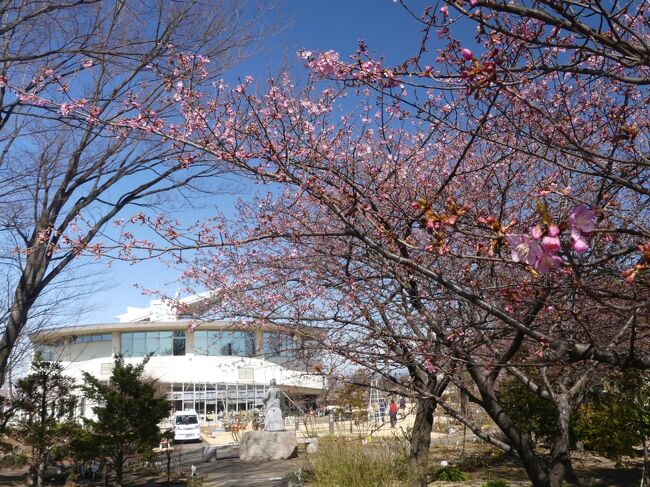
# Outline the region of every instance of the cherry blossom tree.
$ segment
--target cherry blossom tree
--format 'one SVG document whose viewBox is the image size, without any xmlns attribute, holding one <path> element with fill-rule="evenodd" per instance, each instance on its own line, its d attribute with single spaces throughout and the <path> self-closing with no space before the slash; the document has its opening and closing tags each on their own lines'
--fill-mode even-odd
<svg viewBox="0 0 650 487">
<path fill-rule="evenodd" d="M 182 124 L 171 127 L 157 119 L 148 119 L 144 128 L 188 149 L 188 158 L 207 157 L 270 188 L 268 195 L 243 208 L 235 226 L 217 219 L 184 231 L 163 217 L 143 219 L 168 242 L 160 251 L 194 248 L 202 251 L 184 277 L 219 294 L 219 309 L 255 319 L 271 319 L 291 326 L 314 319 L 334 337 L 327 347 L 387 373 L 398 366 L 460 385 L 471 401 L 481 405 L 504 435 L 505 441 L 481 429 L 447 403 L 436 388 L 417 387 L 422 397 L 431 399 L 496 446 L 518 453 L 534 486 L 559 485 L 571 475 L 569 419 L 595 375 L 611 367 L 648 369 L 648 272 L 650 256 L 648 221 L 648 58 L 647 15 L 643 2 L 615 3 L 606 10 L 599 4 L 533 1 L 523 7 L 500 1 L 442 2 L 419 15 L 409 10 L 424 31 L 420 50 L 399 65 L 389 67 L 364 44 L 346 61 L 333 51 L 300 53 L 313 75 L 313 84 L 301 92 L 285 77 L 270 81 L 262 94 L 255 94 L 249 77 L 233 88 L 218 85 L 211 90 L 177 88 Z M 559 433 L 547 463 L 499 404 L 497 390 L 504 376 L 512 376 L 556 406 Z M 476 45 L 458 42 L 456 26 L 476 26 Z M 125 253 L 136 251 L 138 242 L 124 235 Z"/>
</svg>

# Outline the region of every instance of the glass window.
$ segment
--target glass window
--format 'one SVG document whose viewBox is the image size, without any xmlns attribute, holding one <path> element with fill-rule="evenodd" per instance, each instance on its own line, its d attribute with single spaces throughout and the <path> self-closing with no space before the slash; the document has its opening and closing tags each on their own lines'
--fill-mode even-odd
<svg viewBox="0 0 650 487">
<path fill-rule="evenodd" d="M 133 345 L 132 356 L 138 357 L 142 357 L 146 355 L 146 332 L 134 332 L 133 335 Z"/>
<path fill-rule="evenodd" d="M 294 344 L 292 335 L 275 332 L 264 332 L 264 351 L 265 355 L 285 357 L 294 357 Z"/>
<path fill-rule="evenodd" d="M 173 356 L 180 356 L 185 355 L 185 331 L 173 331 Z"/>
<path fill-rule="evenodd" d="M 112 334 L 94 334 L 77 336 L 73 336 L 71 343 L 75 344 L 84 343 L 99 342 L 108 341 L 112 341 Z"/>
<path fill-rule="evenodd" d="M 253 333 L 238 331 L 230 332 L 230 339 L 229 343 L 232 351 L 232 355 L 243 356 L 255 356 L 255 336 Z"/>
<path fill-rule="evenodd" d="M 120 346 L 121 354 L 125 357 L 129 357 L 133 356 L 133 333 L 122 333 L 121 336 L 121 348 Z"/>
<path fill-rule="evenodd" d="M 176 424 L 188 425 L 191 424 L 198 424 L 198 419 L 197 415 L 177 415 L 176 418 Z"/>
<path fill-rule="evenodd" d="M 208 347 L 207 331 L 200 330 L 194 332 L 195 349 L 195 354 L 200 355 L 209 355 L 208 351 Z"/>
<path fill-rule="evenodd" d="M 226 331 L 210 330 L 208 331 L 199 331 L 195 332 L 195 353 L 199 355 L 221 356 L 243 356 L 248 357 L 255 356 L 255 333 L 239 331 Z"/>
<path fill-rule="evenodd" d="M 123 356 L 130 357 L 138 357 L 152 354 L 157 356 L 184 355 L 184 332 L 160 331 L 149 331 L 145 332 L 126 332 L 121 334 L 121 352 Z M 179 351 L 182 350 L 182 353 L 176 353 L 176 346 Z M 176 342 L 177 340 L 182 341 L 182 345 Z"/>
<path fill-rule="evenodd" d="M 159 355 L 159 331 L 155 331 L 153 332 L 146 332 L 146 354 Z"/>
<path fill-rule="evenodd" d="M 172 335 L 173 337 L 172 331 L 161 331 L 159 341 L 159 355 L 165 356 L 169 356 L 173 354 L 173 342 Z"/>
<path fill-rule="evenodd" d="M 38 353 L 40 353 L 41 360 L 46 361 L 57 361 L 57 356 L 55 348 L 51 345 L 47 344 L 42 344 L 37 346 L 36 351 Z"/>
</svg>

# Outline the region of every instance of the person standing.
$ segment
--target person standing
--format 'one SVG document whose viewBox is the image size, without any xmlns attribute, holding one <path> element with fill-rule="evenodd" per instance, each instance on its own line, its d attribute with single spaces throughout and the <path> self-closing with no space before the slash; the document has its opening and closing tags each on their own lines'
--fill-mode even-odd
<svg viewBox="0 0 650 487">
<path fill-rule="evenodd" d="M 395 399 L 391 399 L 389 410 L 389 414 L 391 426 L 391 428 L 395 428 L 397 420 L 397 414 L 398 408 L 394 400 Z"/>
</svg>

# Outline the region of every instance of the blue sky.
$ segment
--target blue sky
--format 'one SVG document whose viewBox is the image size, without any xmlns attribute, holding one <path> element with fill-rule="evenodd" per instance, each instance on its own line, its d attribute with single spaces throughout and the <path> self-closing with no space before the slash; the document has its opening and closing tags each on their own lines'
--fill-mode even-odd
<svg viewBox="0 0 650 487">
<path fill-rule="evenodd" d="M 293 73 L 304 78 L 306 74 L 295 52 L 303 48 L 316 51 L 333 49 L 340 52 L 343 59 L 357 49 L 359 39 L 365 40 L 371 51 L 385 56 L 387 65 L 400 62 L 419 48 L 420 36 L 418 24 L 394 0 L 286 0 L 278 12 L 281 19 L 281 32 L 261 43 L 258 53 L 230 71 L 225 77 L 230 79 L 252 74 L 258 83 L 277 73 L 279 67 L 289 65 L 294 67 Z M 81 319 L 82 323 L 112 322 L 115 315 L 125 312 L 127 306 L 147 306 L 151 297 L 142 295 L 136 285 L 173 294 L 177 286 L 175 282 L 179 270 L 167 268 L 163 263 L 155 260 L 134 265 L 122 262 L 113 262 L 110 268 L 104 264 L 93 265 L 93 272 L 102 272 L 102 282 L 110 289 L 98 292 L 92 302 L 91 311 Z M 235 195 L 246 197 L 254 194 L 255 188 L 229 185 L 226 181 L 224 187 L 231 189 L 234 195 L 220 197 L 205 202 L 206 208 L 200 212 L 188 212 L 186 218 L 196 220 L 197 215 L 208 214 L 211 208 L 229 212 Z M 426 2 L 414 1 L 411 5 L 416 12 L 422 11 Z M 133 214 L 134 210 L 127 210 L 122 216 Z M 431 52 L 432 64 L 435 54 Z"/>
</svg>

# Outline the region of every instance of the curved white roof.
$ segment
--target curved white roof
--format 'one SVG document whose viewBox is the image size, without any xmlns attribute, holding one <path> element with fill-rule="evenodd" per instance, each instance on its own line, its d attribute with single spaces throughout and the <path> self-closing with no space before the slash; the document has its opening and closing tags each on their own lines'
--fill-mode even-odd
<svg viewBox="0 0 650 487">
<path fill-rule="evenodd" d="M 271 379 L 275 379 L 279 385 L 304 392 L 314 392 L 323 388 L 323 377 L 309 373 L 289 369 L 282 366 L 260 358 L 237 357 L 227 356 L 152 356 L 145 367 L 146 374 L 165 383 L 200 383 L 263 384 L 268 385 Z M 83 372 L 87 372 L 99 378 L 109 378 L 113 359 L 105 357 L 76 362 L 63 362 L 65 374 L 80 381 L 83 377 Z M 139 363 L 143 358 L 125 358 L 125 363 Z"/>
</svg>

